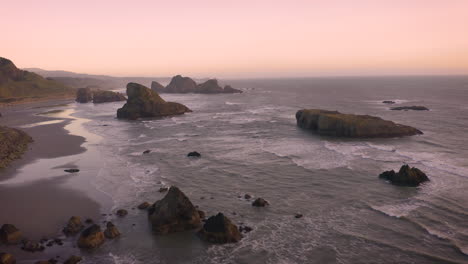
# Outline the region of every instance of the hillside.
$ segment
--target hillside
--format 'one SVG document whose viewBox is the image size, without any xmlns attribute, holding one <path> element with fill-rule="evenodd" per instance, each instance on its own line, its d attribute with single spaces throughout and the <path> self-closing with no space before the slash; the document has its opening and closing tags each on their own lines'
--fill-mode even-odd
<svg viewBox="0 0 468 264">
<path fill-rule="evenodd" d="M 54 80 L 46 79 L 35 73 L 18 69 L 13 62 L 5 58 L 0 57 L 0 101 L 8 101 L 26 98 L 38 98 L 59 95 L 73 94 L 74 90 L 63 84 Z"/>
</svg>

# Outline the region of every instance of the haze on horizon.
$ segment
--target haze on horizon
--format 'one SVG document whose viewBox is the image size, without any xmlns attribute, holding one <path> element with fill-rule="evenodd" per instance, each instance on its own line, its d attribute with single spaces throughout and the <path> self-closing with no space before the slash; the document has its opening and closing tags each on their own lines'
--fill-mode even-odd
<svg viewBox="0 0 468 264">
<path fill-rule="evenodd" d="M 468 0 L 440 0 L 354 0 L 276 1 L 272 0 L 230 1 L 211 0 L 185 1 L 178 0 L 164 1 L 73 1 L 46 0 L 42 1 L 11 1 L 3 0 L 1 21 L 3 26 L 0 38 L 2 56 L 10 59 L 20 68 L 35 67 L 50 70 L 65 70 L 83 73 L 122 76 L 169 76 L 180 74 L 196 77 L 282 77 L 336 75 L 451 74 L 468 74 Z"/>
</svg>

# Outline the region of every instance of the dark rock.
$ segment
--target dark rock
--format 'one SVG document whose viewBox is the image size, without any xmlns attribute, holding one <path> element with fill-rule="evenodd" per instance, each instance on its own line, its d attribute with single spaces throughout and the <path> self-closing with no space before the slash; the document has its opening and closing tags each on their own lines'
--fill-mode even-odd
<svg viewBox="0 0 468 264">
<path fill-rule="evenodd" d="M 343 114 L 336 111 L 331 111 L 315 109 L 303 109 L 305 110 L 300 110 L 296 113 L 297 125 L 302 128 L 312 130 L 320 135 L 329 136 L 363 138 L 394 137 L 408 136 L 422 134 L 422 132 L 412 127 L 398 124 L 391 121 L 384 120 L 378 117 L 366 115 Z"/>
<path fill-rule="evenodd" d="M 200 210 L 198 210 L 199 215 L 200 219 L 205 219 L 206 215 L 204 211 Z"/>
<path fill-rule="evenodd" d="M 168 191 L 170 189 L 167 187 L 160 187 L 159 190 L 160 193 Z"/>
<path fill-rule="evenodd" d="M 106 230 L 104 232 L 105 237 L 109 239 L 112 239 L 117 237 L 120 236 L 120 233 L 116 226 L 111 222 L 108 222 L 106 225 Z"/>
<path fill-rule="evenodd" d="M 151 90 L 152 90 L 158 93 L 164 93 L 165 91 L 165 87 L 159 83 L 155 81 L 152 81 L 151 86 Z"/>
<path fill-rule="evenodd" d="M 16 264 L 16 260 L 13 255 L 12 255 L 8 253 L 0 253 L 0 264 Z"/>
<path fill-rule="evenodd" d="M 167 93 L 192 93 L 196 90 L 197 86 L 196 82 L 190 78 L 188 77 L 183 77 L 180 75 L 176 75 L 178 76 L 174 76 L 164 90 Z"/>
<path fill-rule="evenodd" d="M 201 225 L 200 216 L 198 211 L 184 193 L 174 186 L 169 189 L 169 191 L 163 199 L 158 201 L 150 207 L 148 211 L 149 219 L 152 225 L 153 231 L 158 234 L 165 234 L 193 229 L 198 227 Z"/>
<path fill-rule="evenodd" d="M 407 165 L 403 165 L 397 174 L 394 170 L 382 172 L 378 177 L 385 179 L 389 181 L 393 184 L 403 186 L 415 187 L 424 182 L 429 181 L 429 179 L 425 173 L 415 167 L 411 168 Z"/>
<path fill-rule="evenodd" d="M 81 221 L 81 218 L 76 216 L 72 216 L 69 220 L 65 228 L 63 229 L 63 233 L 67 236 L 71 236 L 76 234 L 80 232 L 84 227 Z"/>
<path fill-rule="evenodd" d="M 191 110 L 184 105 L 177 103 L 164 101 L 157 93 L 142 85 L 135 83 L 129 83 L 127 86 L 127 93 L 128 97 L 127 102 L 124 106 L 117 111 L 117 117 L 123 119 L 135 119 L 149 117 L 160 117 L 183 114 L 187 112 L 191 112 Z"/>
<path fill-rule="evenodd" d="M 238 229 L 236 225 L 231 222 L 228 218 L 221 213 L 219 213 L 215 216 L 210 216 L 204 224 L 202 229 L 198 233 L 202 239 L 212 243 L 230 243 L 237 242 L 241 240 L 242 236 Z"/>
<path fill-rule="evenodd" d="M 45 248 L 40 243 L 28 240 L 24 240 L 26 241 L 23 241 L 23 246 L 20 248 L 22 249 L 29 252 L 43 251 Z"/>
<path fill-rule="evenodd" d="M 66 169 L 63 171 L 70 173 L 75 173 L 81 171 L 78 169 Z"/>
<path fill-rule="evenodd" d="M 150 150 L 146 150 L 142 153 L 144 154 L 148 154 L 152 151 Z"/>
<path fill-rule="evenodd" d="M 3 243 L 8 244 L 16 244 L 20 243 L 22 239 L 22 235 L 21 231 L 17 229 L 14 225 L 10 224 L 5 224 L 1 227 L 0 232 L 0 239 Z"/>
<path fill-rule="evenodd" d="M 213 94 L 218 93 L 224 93 L 224 89 L 223 88 L 219 86 L 218 81 L 215 79 L 210 79 L 205 82 L 201 84 L 199 84 L 196 90 L 197 93 Z"/>
<path fill-rule="evenodd" d="M 187 157 L 201 157 L 201 154 L 195 151 L 189 153 L 188 152 Z"/>
<path fill-rule="evenodd" d="M 141 210 L 144 210 L 150 207 L 151 206 L 148 202 L 144 202 L 140 204 L 140 206 L 139 204 L 137 208 Z"/>
<path fill-rule="evenodd" d="M 243 233 L 247 233 L 252 231 L 254 229 L 248 226 L 242 225 L 240 225 L 239 228 L 239 232 Z"/>
<path fill-rule="evenodd" d="M 76 102 L 81 103 L 87 103 L 92 101 L 93 99 L 93 93 L 91 89 L 92 88 L 80 88 L 77 90 L 76 97 Z"/>
<path fill-rule="evenodd" d="M 294 217 L 297 218 L 302 218 L 303 216 L 303 214 L 297 213 L 296 213 Z"/>
<path fill-rule="evenodd" d="M 63 263 L 66 264 L 75 264 L 79 263 L 82 259 L 81 257 L 72 255 L 73 256 L 71 256 Z"/>
<path fill-rule="evenodd" d="M 24 152 L 28 149 L 28 144 L 34 140 L 27 134 L 21 130 L 2 126 L 0 126 L 0 168 L 4 168 L 8 166 L 14 159 L 19 159 Z"/>
<path fill-rule="evenodd" d="M 242 91 L 237 89 L 232 88 L 230 85 L 226 85 L 224 88 L 224 93 L 242 93 Z"/>
<path fill-rule="evenodd" d="M 85 223 L 88 224 L 92 224 L 95 222 L 91 219 L 89 218 L 85 220 Z"/>
<path fill-rule="evenodd" d="M 391 110 L 411 110 L 424 111 L 428 111 L 429 109 L 427 107 L 423 106 L 401 106 L 399 107 L 392 107 Z"/>
<path fill-rule="evenodd" d="M 265 200 L 262 198 L 257 198 L 252 204 L 252 206 L 259 207 L 264 207 L 270 204 Z"/>
<path fill-rule="evenodd" d="M 395 102 L 390 100 L 384 100 L 386 101 L 382 101 L 382 103 L 387 104 L 395 104 Z"/>
<path fill-rule="evenodd" d="M 128 211 L 124 209 L 119 209 L 118 211 L 117 209 L 116 215 L 120 217 L 123 217 L 127 215 L 128 213 Z"/>
<path fill-rule="evenodd" d="M 252 198 L 253 197 L 249 194 L 245 194 L 244 197 L 244 199 L 248 200 Z"/>
<path fill-rule="evenodd" d="M 53 259 L 48 259 L 50 260 L 42 261 L 38 261 L 34 263 L 36 264 L 57 264 L 58 262 L 57 260 Z"/>
<path fill-rule="evenodd" d="M 126 98 L 122 93 L 110 91 L 97 90 L 93 92 L 93 103 L 104 103 L 111 102 L 124 101 L 127 99 Z"/>
<path fill-rule="evenodd" d="M 78 247 L 87 249 L 91 249 L 96 248 L 103 244 L 105 239 L 104 235 L 99 225 L 94 224 L 83 231 L 77 243 Z"/>
</svg>

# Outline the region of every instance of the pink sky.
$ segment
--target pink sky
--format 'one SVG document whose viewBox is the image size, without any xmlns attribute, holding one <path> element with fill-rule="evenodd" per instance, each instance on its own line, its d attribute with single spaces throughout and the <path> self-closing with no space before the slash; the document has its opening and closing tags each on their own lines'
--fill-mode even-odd
<svg viewBox="0 0 468 264">
<path fill-rule="evenodd" d="M 57 0 L 2 0 L 0 21 L 2 26 L 0 37 L 0 55 L 13 60 L 18 67 L 37 67 L 50 70 L 66 70 L 78 72 L 124 76 L 168 76 L 180 74 L 198 77 L 269 77 L 337 75 L 412 74 L 468 74 L 468 0 L 286 0 L 282 1 L 268 0 L 187 0 L 153 1 L 141 0 L 126 1 L 88 0 L 71 1 Z"/>
</svg>

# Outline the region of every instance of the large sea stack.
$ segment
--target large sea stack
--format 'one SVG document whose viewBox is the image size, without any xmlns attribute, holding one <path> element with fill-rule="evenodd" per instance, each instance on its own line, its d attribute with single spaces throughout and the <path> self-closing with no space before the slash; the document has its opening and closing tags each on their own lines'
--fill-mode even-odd
<svg viewBox="0 0 468 264">
<path fill-rule="evenodd" d="M 0 168 L 6 167 L 12 161 L 21 157 L 21 156 L 27 149 L 28 144 L 33 141 L 31 137 L 24 132 L 20 130 L 8 127 L 0 126 Z"/>
<path fill-rule="evenodd" d="M 197 86 L 196 82 L 192 79 L 188 77 L 184 77 L 180 75 L 177 75 L 172 78 L 170 83 L 168 84 L 164 90 L 167 93 L 192 93 L 196 90 Z"/>
<path fill-rule="evenodd" d="M 302 128 L 311 130 L 320 135 L 341 137 L 362 138 L 382 138 L 407 136 L 423 134 L 421 131 L 412 127 L 395 123 L 391 121 L 384 120 L 378 117 L 366 115 L 343 114 L 339 112 L 316 109 L 304 109 L 298 111 L 296 114 L 297 125 Z"/>
<path fill-rule="evenodd" d="M 173 102 L 167 102 L 160 97 L 157 93 L 142 85 L 137 83 L 127 83 L 127 97 L 128 95 L 127 103 L 121 108 L 117 110 L 117 118 L 126 119 L 135 119 L 149 117 L 160 117 L 183 114 L 187 112 L 192 112 L 189 108 L 181 104 Z"/>
<path fill-rule="evenodd" d="M 165 197 L 155 203 L 149 208 L 148 213 L 149 219 L 152 225 L 153 231 L 157 234 L 165 234 L 193 229 L 201 226 L 201 221 L 198 210 L 194 206 L 185 194 L 176 187 L 172 186 L 169 190 Z"/>
<path fill-rule="evenodd" d="M 205 82 L 201 84 L 199 84 L 197 88 L 196 93 L 212 94 L 223 93 L 242 93 L 242 91 L 235 89 L 230 86 L 225 86 L 225 88 L 223 88 L 219 85 L 217 80 L 215 79 L 210 79 Z"/>
</svg>

